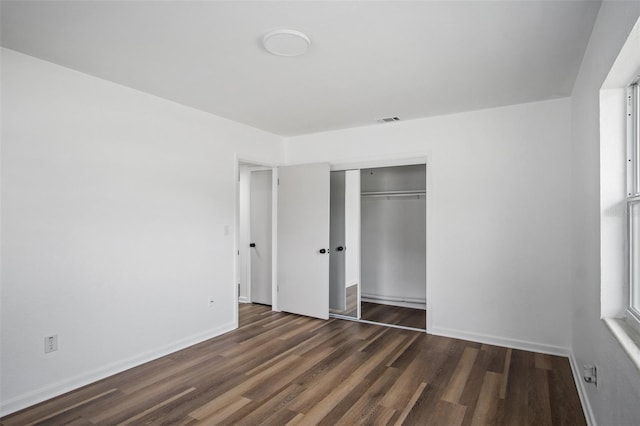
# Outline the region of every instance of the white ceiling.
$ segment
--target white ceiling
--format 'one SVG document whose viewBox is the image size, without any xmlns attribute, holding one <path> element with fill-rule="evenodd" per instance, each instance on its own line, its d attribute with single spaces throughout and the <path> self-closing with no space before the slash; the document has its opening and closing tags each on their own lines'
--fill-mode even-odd
<svg viewBox="0 0 640 426">
<path fill-rule="evenodd" d="M 600 5 L 599 1 L 513 1 L 452 1 L 286 2 L 140 1 L 1 1 L 1 38 L 2 46 L 284 136 L 372 124 L 381 117 L 399 116 L 401 120 L 569 96 Z M 279 27 L 302 31 L 310 37 L 313 45 L 305 56 L 292 58 L 272 56 L 263 50 L 260 40 L 264 34 Z"/>
</svg>

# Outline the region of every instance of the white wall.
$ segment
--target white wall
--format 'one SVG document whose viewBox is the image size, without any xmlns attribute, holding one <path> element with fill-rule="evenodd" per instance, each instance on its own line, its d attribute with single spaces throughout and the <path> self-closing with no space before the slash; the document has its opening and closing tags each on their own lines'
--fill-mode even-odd
<svg viewBox="0 0 640 426">
<path fill-rule="evenodd" d="M 362 228 L 362 247 L 361 252 L 362 276 L 361 291 L 362 297 L 394 302 L 409 302 L 421 304 L 413 307 L 423 307 L 426 300 L 426 248 L 425 244 L 426 228 L 426 201 L 424 197 L 390 197 L 389 199 L 381 197 L 363 197 L 361 206 Z"/>
<path fill-rule="evenodd" d="M 629 2 L 605 1 L 602 5 L 573 91 L 571 109 L 572 153 L 571 199 L 572 203 L 572 230 L 573 332 L 572 349 L 578 366 L 588 363 L 595 363 L 598 368 L 598 387 L 587 386 L 588 398 L 598 424 L 605 425 L 637 424 L 640 417 L 640 373 L 630 360 L 601 319 L 601 249 L 600 176 L 599 172 L 601 161 L 610 161 L 607 157 L 600 158 L 599 107 L 599 91 L 632 27 L 640 15 L 640 1 Z M 616 211 L 611 211 L 612 215 L 602 221 L 602 225 L 613 232 L 621 232 L 611 220 L 616 215 Z M 612 240 L 608 238 L 602 242 L 612 248 Z M 611 193 L 607 193 L 603 203 L 609 201 Z M 607 313 L 615 310 L 610 306 L 605 306 Z M 606 288 L 611 286 L 611 282 L 603 281 Z"/>
<path fill-rule="evenodd" d="M 279 137 L 5 49 L 2 53 L 2 210 L 1 393 L 4 413 L 233 328 L 236 320 L 233 235 L 235 200 L 235 155 L 273 163 L 280 161 L 282 143 Z M 43 338 L 51 333 L 59 336 L 59 351 L 45 355 Z M 212 309 L 207 305 L 209 296 L 216 301 Z"/>
<path fill-rule="evenodd" d="M 553 352 L 567 352 L 570 342 L 571 294 L 569 280 L 569 190 L 570 168 L 569 99 L 561 99 L 438 117 L 295 137 L 286 140 L 287 161 L 293 163 L 321 161 L 340 162 L 376 160 L 427 155 L 428 188 L 427 205 L 427 256 L 428 308 L 431 312 L 430 330 L 435 333 L 451 335 Z"/>
</svg>

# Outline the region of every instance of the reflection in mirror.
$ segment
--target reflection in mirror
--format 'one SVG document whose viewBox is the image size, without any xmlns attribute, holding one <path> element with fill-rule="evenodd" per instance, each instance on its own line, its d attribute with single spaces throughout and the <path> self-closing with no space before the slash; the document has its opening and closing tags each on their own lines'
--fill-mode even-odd
<svg viewBox="0 0 640 426">
<path fill-rule="evenodd" d="M 359 170 L 331 171 L 330 207 L 330 313 L 337 315 L 358 318 L 359 282 L 360 269 L 359 265 L 360 197 L 360 175 Z"/>
</svg>

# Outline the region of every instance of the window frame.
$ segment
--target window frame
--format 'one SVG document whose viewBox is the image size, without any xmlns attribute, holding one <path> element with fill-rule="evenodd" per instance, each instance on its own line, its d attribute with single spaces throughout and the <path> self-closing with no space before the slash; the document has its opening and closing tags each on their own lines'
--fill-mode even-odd
<svg viewBox="0 0 640 426">
<path fill-rule="evenodd" d="M 626 191 L 627 235 L 628 285 L 628 301 L 626 309 L 626 321 L 640 333 L 640 309 L 633 306 L 634 297 L 640 292 L 640 270 L 636 271 L 634 267 L 634 257 L 640 254 L 634 252 L 634 246 L 640 247 L 640 241 L 634 244 L 633 237 L 640 234 L 634 231 L 632 210 L 634 206 L 640 205 L 640 74 L 631 83 L 627 89 L 627 187 Z"/>
</svg>

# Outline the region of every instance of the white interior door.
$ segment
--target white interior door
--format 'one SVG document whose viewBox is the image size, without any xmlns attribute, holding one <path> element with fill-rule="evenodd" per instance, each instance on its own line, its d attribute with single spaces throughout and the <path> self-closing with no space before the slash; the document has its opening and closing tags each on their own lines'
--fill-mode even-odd
<svg viewBox="0 0 640 426">
<path fill-rule="evenodd" d="M 250 246 L 251 268 L 251 302 L 272 305 L 272 240 L 271 236 L 272 228 L 272 170 L 267 170 L 251 171 L 250 200 Z"/>
<path fill-rule="evenodd" d="M 283 311 L 325 319 L 328 319 L 329 307 L 329 218 L 330 180 L 328 164 L 312 164 L 308 165 L 280 167 L 278 171 L 279 178 L 278 197 L 278 308 Z"/>
</svg>

